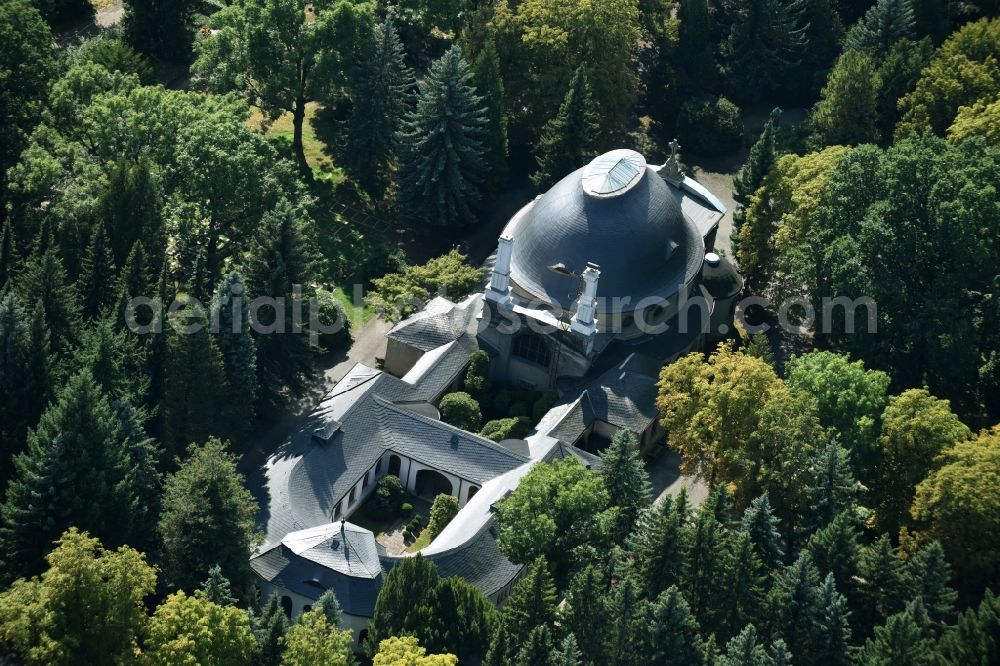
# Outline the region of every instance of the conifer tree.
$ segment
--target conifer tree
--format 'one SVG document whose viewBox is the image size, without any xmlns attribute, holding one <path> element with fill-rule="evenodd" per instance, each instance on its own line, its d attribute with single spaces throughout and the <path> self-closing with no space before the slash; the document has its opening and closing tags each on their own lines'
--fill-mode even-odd
<svg viewBox="0 0 1000 666">
<path fill-rule="evenodd" d="M 545 559 L 540 556 L 532 564 L 527 575 L 515 584 L 512 594 L 502 612 L 503 621 L 507 628 L 508 644 L 513 648 L 524 644 L 533 628 L 542 624 L 552 626 L 556 618 L 556 590 Z"/>
<path fill-rule="evenodd" d="M 488 37 L 479 50 L 472 64 L 475 86 L 478 94 L 482 96 L 486 111 L 486 130 L 483 140 L 483 147 L 487 176 L 484 191 L 487 195 L 494 193 L 506 183 L 508 171 L 507 161 L 508 145 L 507 117 L 504 111 L 504 86 L 498 53 L 493 39 Z"/>
<path fill-rule="evenodd" d="M 941 655 L 945 663 L 954 664 L 993 664 L 1000 663 L 1000 643 L 997 639 L 1000 634 L 1000 596 L 995 595 L 991 590 L 987 589 L 978 608 L 967 608 L 959 617 L 956 625 L 943 636 L 939 645 Z"/>
<path fill-rule="evenodd" d="M 114 164 L 109 175 L 109 185 L 98 201 L 98 208 L 109 238 L 113 261 L 118 266 L 122 266 L 136 242 L 144 241 L 150 249 L 158 248 L 164 245 L 159 187 L 153 174 L 150 160 L 144 157 L 134 164 L 124 159 Z"/>
<path fill-rule="evenodd" d="M 721 615 L 729 592 L 718 584 L 720 580 L 724 580 L 727 574 L 727 536 L 725 528 L 717 521 L 711 498 L 701 507 L 695 524 L 689 527 L 689 547 L 682 578 L 685 595 L 702 631 L 707 634 L 715 632 L 721 628 Z M 720 497 L 717 492 L 712 497 Z"/>
<path fill-rule="evenodd" d="M 581 666 L 583 662 L 583 656 L 579 648 L 575 635 L 571 632 L 566 635 L 562 641 L 560 647 L 553 652 L 552 666 Z"/>
<path fill-rule="evenodd" d="M 553 666 L 554 650 L 551 631 L 547 625 L 540 625 L 533 628 L 528 635 L 525 643 L 519 652 L 516 661 L 516 666 Z"/>
<path fill-rule="evenodd" d="M 771 645 L 770 652 L 771 662 L 769 666 L 792 666 L 793 662 L 793 657 L 783 639 L 778 638 Z"/>
<path fill-rule="evenodd" d="M 339 626 L 342 618 L 342 612 L 340 604 L 332 590 L 326 589 L 320 596 L 316 603 L 314 609 L 322 612 L 328 623 L 332 626 Z"/>
<path fill-rule="evenodd" d="M 162 475 L 159 470 L 163 453 L 156 440 L 149 436 L 144 424 L 147 415 L 144 410 L 123 399 L 117 399 L 111 404 L 119 425 L 115 444 L 124 457 L 127 481 L 131 487 L 134 498 L 128 512 L 120 518 L 128 525 L 127 533 L 132 534 L 129 544 L 148 552 L 154 547 L 155 520 L 159 514 L 162 486 Z"/>
<path fill-rule="evenodd" d="M 84 318 L 91 319 L 97 317 L 105 306 L 110 304 L 114 292 L 112 288 L 115 274 L 115 268 L 107 234 L 103 224 L 99 223 L 96 227 L 82 261 L 78 287 Z"/>
<path fill-rule="evenodd" d="M 632 532 L 642 510 L 649 505 L 652 489 L 646 469 L 639 451 L 638 441 L 631 431 L 623 429 L 615 433 L 609 445 L 601 454 L 601 475 L 612 506 L 617 509 L 618 527 L 617 541 L 624 540 Z"/>
<path fill-rule="evenodd" d="M 850 49 L 839 58 L 821 91 L 821 98 L 814 108 L 811 118 L 815 131 L 816 140 L 822 145 L 853 145 L 875 142 L 878 138 L 878 109 L 882 83 L 875 64 L 865 52 Z"/>
<path fill-rule="evenodd" d="M 545 190 L 566 175 L 585 165 L 596 154 L 599 132 L 598 117 L 585 70 L 581 65 L 576 71 L 556 116 L 547 122 L 542 131 L 538 148 L 538 170 L 530 177 L 538 189 Z"/>
<path fill-rule="evenodd" d="M 723 68 L 732 97 L 742 102 L 754 102 L 769 91 L 773 91 L 784 78 L 785 72 L 799 61 L 805 43 L 803 29 L 799 26 L 801 9 L 799 5 L 778 0 L 751 0 L 733 5 L 730 32 L 721 46 Z"/>
<path fill-rule="evenodd" d="M 236 467 L 236 457 L 228 451 L 226 444 L 216 439 L 211 439 L 201 445 L 190 447 L 188 457 L 173 474 L 168 476 L 165 484 L 158 527 L 161 545 L 161 566 L 167 585 L 180 589 L 195 589 L 214 566 L 219 565 L 222 574 L 232 583 L 235 596 L 243 598 L 251 554 L 258 541 L 254 519 L 258 508 Z"/>
<path fill-rule="evenodd" d="M 814 623 L 817 614 L 819 575 L 807 551 L 803 551 L 792 565 L 788 567 L 779 577 L 772 591 L 771 605 L 775 620 L 777 634 L 783 638 L 791 654 L 795 655 L 796 661 L 807 660 L 812 648 L 815 628 Z"/>
<path fill-rule="evenodd" d="M 40 309 L 36 309 L 30 321 L 16 294 L 9 293 L 0 300 L 0 491 L 4 487 L 12 471 L 11 458 L 23 449 L 29 428 L 34 426 L 48 399 L 51 382 L 47 343 L 47 335 Z"/>
<path fill-rule="evenodd" d="M 401 173 L 400 201 L 404 210 L 410 210 L 415 218 L 427 223 L 439 225 L 469 224 L 474 220 L 474 208 L 480 199 L 485 166 L 482 154 L 487 120 L 482 98 L 477 94 L 472 81 L 473 75 L 458 46 L 453 46 L 432 65 L 420 89 L 415 109 L 406 117 L 401 135 L 403 155 Z"/>
<path fill-rule="evenodd" d="M 483 662 L 483 666 L 507 666 L 508 662 L 508 656 L 513 649 L 510 644 L 505 622 L 502 618 L 497 622 L 486 654 Z"/>
<path fill-rule="evenodd" d="M 903 39 L 910 39 L 914 38 L 915 19 L 911 0 L 878 0 L 848 32 L 845 38 L 843 47 L 845 52 L 853 50 L 863 52 L 875 60 L 879 60 L 886 55 L 894 43 Z"/>
<path fill-rule="evenodd" d="M 746 162 L 738 175 L 734 180 L 734 198 L 741 207 L 746 207 L 750 202 L 750 198 L 761 185 L 777 158 L 775 142 L 775 136 L 781 116 L 782 110 L 776 107 L 770 114 L 758 138 L 751 148 Z M 752 338 L 752 342 L 763 337 L 758 334 Z"/>
<path fill-rule="evenodd" d="M 859 565 L 860 578 L 856 613 L 860 615 L 858 626 L 868 628 L 884 624 L 890 616 L 903 609 L 907 595 L 906 574 L 904 563 L 893 548 L 887 534 L 882 534 L 873 544 L 863 549 L 860 556 Z"/>
<path fill-rule="evenodd" d="M 209 322 L 201 306 L 189 304 L 184 309 L 188 324 L 197 330 L 189 332 L 174 330 L 167 334 L 164 393 L 161 407 L 163 438 L 169 454 L 178 456 L 192 443 L 203 441 L 211 436 L 224 433 L 224 425 L 217 416 L 224 406 L 224 398 L 228 390 L 222 357 L 214 338 L 209 331 Z"/>
<path fill-rule="evenodd" d="M 649 607 L 649 622 L 645 623 L 646 635 L 643 640 L 643 649 L 650 663 L 666 666 L 682 666 L 701 663 L 699 628 L 689 606 L 676 586 L 671 586 L 661 593 Z"/>
<path fill-rule="evenodd" d="M 724 582 L 728 601 L 724 608 L 725 617 L 723 625 L 725 629 L 724 635 L 733 636 L 757 617 L 764 605 L 765 583 L 767 579 L 767 571 L 755 552 L 755 547 L 748 532 L 740 531 L 733 540 L 728 566 L 727 577 Z"/>
<path fill-rule="evenodd" d="M 915 619 L 911 608 L 890 616 L 885 625 L 874 628 L 874 638 L 869 639 L 861 649 L 855 662 L 862 666 L 929 666 L 934 663 L 933 652 L 928 641 L 923 638 L 922 631 Z"/>
<path fill-rule="evenodd" d="M 277 299 L 282 308 L 276 313 L 274 308 L 262 307 L 255 313 L 256 321 L 261 327 L 272 332 L 257 332 L 257 363 L 258 383 L 262 405 L 272 410 L 282 403 L 282 387 L 287 387 L 294 393 L 300 392 L 305 384 L 305 378 L 312 375 L 312 353 L 307 335 L 296 327 L 294 319 L 295 301 L 294 291 L 301 288 L 301 299 L 307 299 L 312 294 L 308 286 L 314 282 L 312 249 L 307 240 L 307 218 L 292 207 L 288 200 L 282 200 L 262 218 L 261 226 L 251 248 L 243 274 L 250 299 L 265 297 Z"/>
<path fill-rule="evenodd" d="M 144 405 L 148 397 L 149 380 L 144 371 L 147 359 L 145 351 L 131 333 L 117 329 L 110 315 L 96 321 L 83 333 L 80 346 L 74 357 L 74 366 L 88 368 L 101 390 L 113 400 L 124 400 L 137 407 Z"/>
<path fill-rule="evenodd" d="M 827 74 L 840 52 L 840 44 L 844 34 L 844 26 L 834 6 L 835 0 L 806 0 L 796 4 L 799 10 L 798 25 L 802 31 L 803 46 L 799 57 L 788 73 L 790 98 L 808 103 L 813 100 L 825 81 Z M 793 84 L 798 90 L 792 89 Z"/>
<path fill-rule="evenodd" d="M 858 574 L 859 566 L 859 534 L 855 518 L 847 512 L 838 515 L 830 524 L 812 535 L 807 546 L 813 561 L 821 575 L 832 574 L 838 590 L 851 600 L 855 599 L 855 578 Z"/>
<path fill-rule="evenodd" d="M 831 666 L 849 666 L 852 662 L 850 652 L 851 631 L 848 621 L 850 615 L 845 598 L 837 590 L 832 572 L 826 576 L 818 591 L 814 633 L 815 637 L 812 652 L 813 663 Z"/>
<path fill-rule="evenodd" d="M 249 302 L 240 274 L 234 271 L 223 278 L 216 291 L 211 304 L 211 321 L 218 331 L 216 338 L 222 358 L 227 390 L 223 400 L 223 412 L 228 432 L 237 440 L 249 431 L 255 416 L 255 405 L 258 393 L 257 357 L 256 342 L 252 336 L 250 327 Z"/>
<path fill-rule="evenodd" d="M 718 76 L 715 54 L 717 44 L 714 37 L 714 24 L 707 0 L 684 0 L 678 5 L 677 16 L 679 22 L 676 53 L 681 90 L 686 94 L 702 93 L 713 90 Z"/>
<path fill-rule="evenodd" d="M 114 323 L 117 328 L 123 329 L 130 323 L 126 321 L 126 311 L 132 299 L 139 297 L 154 298 L 149 268 L 146 259 L 146 253 L 141 242 L 136 241 L 130 249 L 118 279 L 117 293 L 115 301 L 114 318 Z M 144 325 L 149 323 L 148 319 L 141 319 L 137 313 L 136 324 Z"/>
<path fill-rule="evenodd" d="M 392 17 L 389 13 L 381 25 L 375 27 L 372 46 L 367 59 L 360 67 L 355 79 L 352 93 L 353 106 L 347 129 L 347 136 L 344 154 L 348 170 L 358 181 L 362 188 L 378 199 L 384 191 L 391 170 L 397 157 L 397 137 L 400 122 L 406 113 L 410 91 L 414 84 L 413 74 L 404 62 L 404 51 Z"/>
<path fill-rule="evenodd" d="M 283 639 L 288 627 L 288 619 L 283 610 L 276 592 L 272 592 L 260 614 L 253 616 L 253 630 L 256 638 L 257 648 L 255 666 L 280 666 L 284 645 Z"/>
<path fill-rule="evenodd" d="M 825 448 L 817 453 L 811 466 L 811 477 L 807 489 L 807 495 L 809 499 L 809 511 L 805 526 L 807 534 L 827 526 L 838 514 L 854 510 L 854 500 L 859 488 L 851 470 L 849 453 L 832 440 Z"/>
<path fill-rule="evenodd" d="M 580 650 L 590 663 L 602 663 L 606 658 L 606 637 L 610 632 L 611 613 L 605 593 L 605 588 L 601 574 L 593 564 L 589 564 L 571 579 L 567 590 L 566 605 L 562 612 L 561 625 L 580 638 L 578 644 Z"/>
<path fill-rule="evenodd" d="M 0 229 L 0 293 L 11 276 L 16 259 L 14 231 L 11 220 L 8 218 Z"/>
<path fill-rule="evenodd" d="M 774 365 L 774 353 L 772 349 L 771 344 L 766 335 L 761 333 L 752 335 L 751 340 L 745 349 L 744 353 L 749 356 L 761 359 L 769 365 Z M 734 214 L 734 224 L 742 223 L 743 216 L 745 208 L 740 207 Z M 738 243 L 738 232 L 734 242 Z"/>
<path fill-rule="evenodd" d="M 4 562 L 3 570 L 9 578 L 29 575 L 40 571 L 43 556 L 57 538 L 72 525 L 93 534 L 108 545 L 121 545 L 131 539 L 128 517 L 137 500 L 125 452 L 117 445 L 120 427 L 111 406 L 85 368 L 71 377 L 55 402 L 43 413 L 36 429 L 29 433 L 27 449 L 14 458 L 14 477 L 8 486 L 5 500 L 1 507 L 0 548 Z"/>
<path fill-rule="evenodd" d="M 679 585 L 686 555 L 686 531 L 682 530 L 684 520 L 682 507 L 668 494 L 661 502 L 644 510 L 640 516 L 637 527 L 628 540 L 628 548 L 633 561 L 638 582 L 646 597 L 651 599 L 657 597 L 661 591 L 672 585 Z"/>
<path fill-rule="evenodd" d="M 726 652 L 715 661 L 715 666 L 771 666 L 774 662 L 765 650 L 764 645 L 758 642 L 758 636 L 754 624 L 747 624 L 740 633 L 733 637 L 726 645 Z"/>
<path fill-rule="evenodd" d="M 201 588 L 208 600 L 220 606 L 231 606 L 236 604 L 236 600 L 231 591 L 231 586 L 229 581 L 222 573 L 221 568 L 218 564 L 214 564 L 209 570 L 207 579 L 202 583 Z"/>
<path fill-rule="evenodd" d="M 752 500 L 742 516 L 740 529 L 748 534 L 755 548 L 755 553 L 763 564 L 770 570 L 775 570 L 782 565 L 784 557 L 778 525 L 779 521 L 773 514 L 767 494 L 765 493 Z"/>
<path fill-rule="evenodd" d="M 67 352 L 76 341 L 76 328 L 79 317 L 76 292 L 68 285 L 66 273 L 56 249 L 51 248 L 36 254 L 28 261 L 25 272 L 19 282 L 22 303 L 34 304 L 42 308 L 46 325 L 49 331 L 52 351 L 58 356 Z"/>
<path fill-rule="evenodd" d="M 913 556 L 908 563 L 906 577 L 907 585 L 910 596 L 921 600 L 928 616 L 933 624 L 939 628 L 951 623 L 954 619 L 957 594 L 952 585 L 952 572 L 939 542 L 933 541 Z"/>
<path fill-rule="evenodd" d="M 608 652 L 611 663 L 635 663 L 639 660 L 641 642 L 648 612 L 647 603 L 639 598 L 639 591 L 632 577 L 626 575 L 613 590 L 610 603 L 611 619 Z"/>
</svg>

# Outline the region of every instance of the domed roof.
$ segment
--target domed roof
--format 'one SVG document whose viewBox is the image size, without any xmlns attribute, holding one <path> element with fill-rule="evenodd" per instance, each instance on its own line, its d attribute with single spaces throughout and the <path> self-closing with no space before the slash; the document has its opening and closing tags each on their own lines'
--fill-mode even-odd
<svg viewBox="0 0 1000 666">
<path fill-rule="evenodd" d="M 683 215 L 678 202 L 665 181 L 633 150 L 617 150 L 597 157 L 588 165 L 564 177 L 513 220 L 508 232 L 513 238 L 511 278 L 518 286 L 536 296 L 568 310 L 576 300 L 581 287 L 580 275 L 588 263 L 598 264 L 601 272 L 597 292 L 598 298 L 631 297 L 631 302 L 623 308 L 627 311 L 643 298 L 651 296 L 669 297 L 698 274 L 705 252 L 703 239 L 694 224 Z"/>
</svg>

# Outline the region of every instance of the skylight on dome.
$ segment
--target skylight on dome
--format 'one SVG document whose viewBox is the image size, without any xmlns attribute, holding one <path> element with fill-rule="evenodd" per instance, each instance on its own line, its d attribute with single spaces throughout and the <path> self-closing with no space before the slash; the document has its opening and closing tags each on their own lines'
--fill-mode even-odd
<svg viewBox="0 0 1000 666">
<path fill-rule="evenodd" d="M 594 159 L 584 170 L 582 177 L 582 184 L 584 192 L 588 195 L 597 198 L 608 198 L 620 195 L 628 190 L 638 182 L 645 173 L 646 165 L 644 158 L 637 152 L 626 149 L 619 149 L 604 154 Z"/>
</svg>

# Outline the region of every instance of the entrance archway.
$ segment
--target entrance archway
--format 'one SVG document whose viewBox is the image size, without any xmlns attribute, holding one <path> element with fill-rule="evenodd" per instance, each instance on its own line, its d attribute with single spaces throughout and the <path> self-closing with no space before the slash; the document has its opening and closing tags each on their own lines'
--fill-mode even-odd
<svg viewBox="0 0 1000 666">
<path fill-rule="evenodd" d="M 401 464 L 401 460 L 399 456 L 393 454 L 390 457 L 389 463 L 388 474 L 394 475 L 398 477 L 400 476 Z"/>
<path fill-rule="evenodd" d="M 417 495 L 423 497 L 431 499 L 440 494 L 452 495 L 452 483 L 441 473 L 431 469 L 423 469 L 417 472 L 414 487 Z"/>
</svg>

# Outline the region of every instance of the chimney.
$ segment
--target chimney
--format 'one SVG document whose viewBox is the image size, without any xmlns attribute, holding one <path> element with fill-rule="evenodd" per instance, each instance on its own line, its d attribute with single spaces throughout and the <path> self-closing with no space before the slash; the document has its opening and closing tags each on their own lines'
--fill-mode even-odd
<svg viewBox="0 0 1000 666">
<path fill-rule="evenodd" d="M 599 266 L 589 262 L 581 277 L 584 282 L 583 291 L 578 301 L 576 311 L 571 320 L 571 330 L 584 336 L 591 337 L 596 333 L 597 322 L 594 316 L 596 307 L 596 294 L 600 273 Z"/>
<path fill-rule="evenodd" d="M 509 280 L 513 241 L 510 236 L 505 235 L 500 237 L 496 260 L 489 285 L 485 294 L 486 299 L 495 303 L 501 303 L 508 302 L 510 298 L 510 291 Z"/>
</svg>

